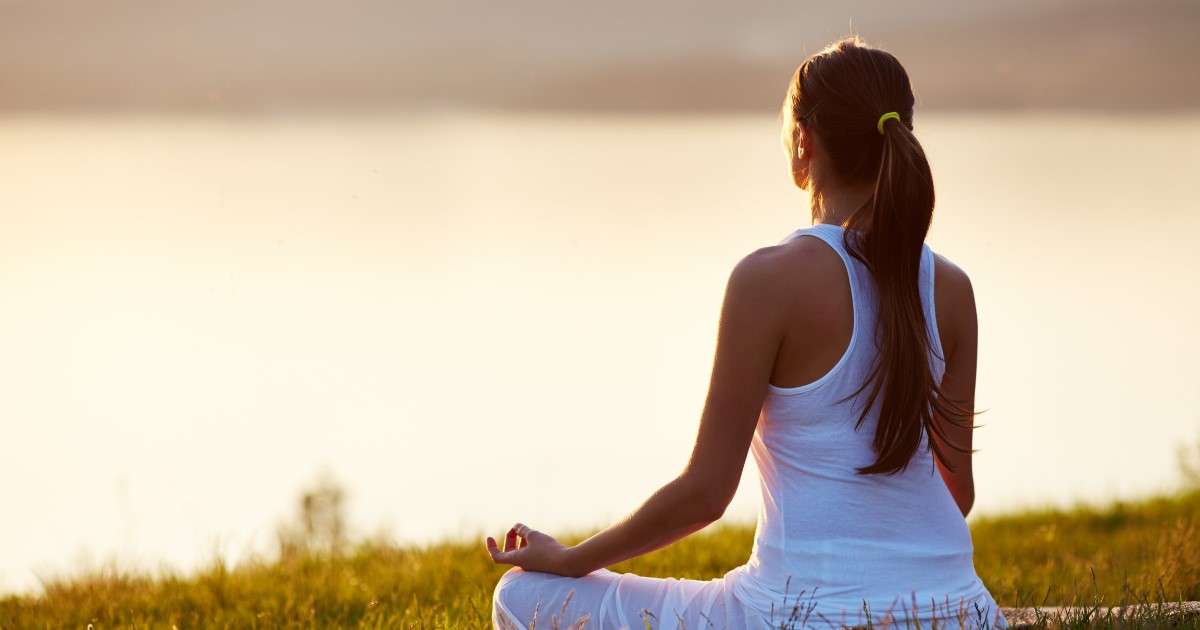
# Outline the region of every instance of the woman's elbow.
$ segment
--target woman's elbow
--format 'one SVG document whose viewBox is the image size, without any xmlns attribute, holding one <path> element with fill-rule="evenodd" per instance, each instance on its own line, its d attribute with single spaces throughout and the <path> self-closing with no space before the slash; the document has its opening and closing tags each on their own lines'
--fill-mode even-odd
<svg viewBox="0 0 1200 630">
<path fill-rule="evenodd" d="M 684 482 L 687 488 L 687 512 L 693 520 L 705 524 L 717 521 L 722 517 L 732 498 L 732 493 L 722 488 L 722 484 L 710 482 L 701 479 L 684 477 Z"/>
<path fill-rule="evenodd" d="M 969 472 L 965 473 L 954 474 L 942 468 L 941 475 L 947 489 L 964 517 L 969 513 L 973 506 L 975 495 L 973 479 Z"/>
<path fill-rule="evenodd" d="M 972 490 L 960 491 L 956 497 L 956 501 L 964 518 L 966 518 L 973 506 L 975 499 L 974 491 Z"/>
<path fill-rule="evenodd" d="M 701 499 L 700 512 L 700 517 L 703 522 L 710 523 L 714 522 L 722 518 L 730 500 L 722 496 L 712 496 Z"/>
</svg>

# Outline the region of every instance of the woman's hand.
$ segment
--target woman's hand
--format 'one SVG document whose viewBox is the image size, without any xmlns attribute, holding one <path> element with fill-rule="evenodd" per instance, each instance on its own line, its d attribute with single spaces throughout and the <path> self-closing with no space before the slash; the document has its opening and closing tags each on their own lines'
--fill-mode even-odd
<svg viewBox="0 0 1200 630">
<path fill-rule="evenodd" d="M 486 547 L 494 562 L 498 564 L 512 564 L 525 570 L 543 572 L 575 577 L 585 575 L 588 571 L 582 571 L 572 565 L 573 557 L 569 549 L 549 535 L 533 529 L 517 522 L 506 534 L 504 550 L 499 549 L 496 541 L 490 536 L 486 538 Z"/>
</svg>

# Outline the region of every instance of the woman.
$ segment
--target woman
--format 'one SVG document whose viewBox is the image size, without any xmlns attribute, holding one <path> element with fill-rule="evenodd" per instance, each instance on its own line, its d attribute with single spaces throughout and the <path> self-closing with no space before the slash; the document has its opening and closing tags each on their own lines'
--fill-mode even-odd
<svg viewBox="0 0 1200 630">
<path fill-rule="evenodd" d="M 589 628 L 790 628 L 872 624 L 917 627 L 1005 627 L 1006 621 L 974 570 L 972 541 L 964 519 L 974 500 L 970 449 L 976 363 L 976 311 L 968 275 L 924 244 L 935 204 L 932 177 L 924 152 L 911 131 L 914 99 L 907 74 L 895 57 L 850 37 L 808 58 L 794 73 L 783 107 L 783 136 L 796 186 L 810 191 L 813 226 L 794 231 L 778 245 L 757 250 L 736 264 L 726 288 L 709 391 L 692 456 L 684 471 L 626 519 L 569 548 L 519 522 L 507 534 L 503 551 L 490 536 L 485 543 L 495 562 L 517 565 L 502 576 L 494 592 L 494 625 L 503 628 L 566 627 L 584 620 Z M 667 545 L 719 519 L 735 492 L 749 448 L 760 472 L 763 501 L 751 556 L 745 564 L 709 581 L 652 578 L 612 572 L 604 567 Z"/>
</svg>

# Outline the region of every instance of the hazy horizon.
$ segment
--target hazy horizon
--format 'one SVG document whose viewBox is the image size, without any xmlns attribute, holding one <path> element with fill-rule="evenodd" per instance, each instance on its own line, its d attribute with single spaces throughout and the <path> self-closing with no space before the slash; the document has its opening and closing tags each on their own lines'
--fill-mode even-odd
<svg viewBox="0 0 1200 630">
<path fill-rule="evenodd" d="M 10 0 L 0 3 L 0 113 L 166 112 L 267 114 L 290 111 L 438 110 L 445 108 L 580 112 L 774 112 L 791 73 L 804 57 L 840 36 L 855 33 L 895 53 L 912 74 L 920 110 L 1044 110 L 1132 112 L 1188 111 L 1200 105 L 1200 4 L 1186 0 L 1073 0 L 966 3 L 943 0 L 910 4 L 863 0 L 835 4 L 686 2 L 678 0 L 649 4 L 623 0 L 597 5 L 534 0 L 506 6 L 479 0 L 438 3 L 399 3 L 377 0 L 331 3 L 319 0 L 191 3 L 186 1 L 116 0 L 95 5 L 70 1 Z"/>
</svg>

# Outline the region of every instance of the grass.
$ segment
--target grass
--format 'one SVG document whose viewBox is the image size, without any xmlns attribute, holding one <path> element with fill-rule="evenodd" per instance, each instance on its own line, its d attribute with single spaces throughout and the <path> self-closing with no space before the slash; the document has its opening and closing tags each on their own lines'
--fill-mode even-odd
<svg viewBox="0 0 1200 630">
<path fill-rule="evenodd" d="M 367 541 L 339 554 L 290 552 L 281 559 L 228 567 L 219 561 L 193 575 L 153 575 L 104 570 L 46 584 L 43 595 L 0 597 L 0 628 L 182 628 L 205 627 L 281 628 L 490 628 L 490 600 L 493 585 L 506 568 L 492 565 L 479 540 L 408 548 Z M 1096 607 L 1061 623 L 1042 618 L 1035 625 L 1042 627 L 1116 628 L 1169 627 L 1200 629 L 1200 616 L 1168 617 L 1150 608 L 1129 619 L 1098 608 L 1140 602 L 1200 600 L 1200 492 L 1067 510 L 1048 509 L 971 520 L 978 572 L 1002 607 L 1070 605 Z M 661 550 L 611 568 L 647 575 L 710 579 L 746 561 L 753 536 L 752 524 L 722 524 Z"/>
</svg>

